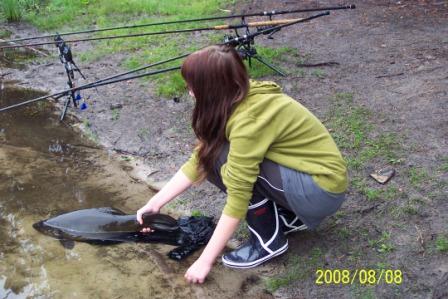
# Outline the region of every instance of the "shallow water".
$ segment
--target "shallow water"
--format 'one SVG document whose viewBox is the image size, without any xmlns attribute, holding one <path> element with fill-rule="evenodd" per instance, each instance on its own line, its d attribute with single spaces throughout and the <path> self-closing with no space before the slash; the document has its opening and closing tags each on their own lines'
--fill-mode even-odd
<svg viewBox="0 0 448 299">
<path fill-rule="evenodd" d="M 164 298 L 173 296 L 188 297 L 190 288 L 185 288 L 180 274 L 173 276 L 171 268 L 177 265 L 158 252 L 165 246 L 140 244 L 122 244 L 115 246 L 101 247 L 78 242 L 73 250 L 64 249 L 58 241 L 40 234 L 31 227 L 34 222 L 62 212 L 92 207 L 113 206 L 129 211 L 129 207 L 123 197 L 122 189 L 114 173 L 105 167 L 111 164 L 104 151 L 92 149 L 92 144 L 80 138 L 78 133 L 58 121 L 58 117 L 49 105 L 43 103 L 0 114 L 0 298 Z M 21 100 L 38 96 L 37 92 L 6 86 L 0 92 L 0 106 L 3 107 Z"/>
</svg>

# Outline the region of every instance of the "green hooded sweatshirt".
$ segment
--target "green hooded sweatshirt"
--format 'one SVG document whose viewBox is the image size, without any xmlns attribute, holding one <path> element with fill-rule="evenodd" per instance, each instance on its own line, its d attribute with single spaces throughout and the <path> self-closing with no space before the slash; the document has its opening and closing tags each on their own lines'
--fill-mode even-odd
<svg viewBox="0 0 448 299">
<path fill-rule="evenodd" d="M 282 92 L 280 87 L 274 82 L 259 82 L 251 80 L 248 94 L 235 108 L 226 125 L 226 137 L 230 144 L 227 162 L 221 167 L 221 174 L 223 182 L 227 189 L 227 201 L 223 211 L 226 215 L 241 219 L 245 217 L 252 194 L 253 186 L 259 174 L 259 164 L 266 158 L 279 164 L 311 175 L 316 183 L 324 190 L 333 193 L 341 193 L 346 191 L 348 183 L 346 165 L 333 139 L 325 127 L 312 113 L 299 103 Z M 192 181 L 197 181 L 198 177 L 197 167 L 198 159 L 197 154 L 195 150 L 190 158 L 181 168 L 184 174 Z"/>
</svg>

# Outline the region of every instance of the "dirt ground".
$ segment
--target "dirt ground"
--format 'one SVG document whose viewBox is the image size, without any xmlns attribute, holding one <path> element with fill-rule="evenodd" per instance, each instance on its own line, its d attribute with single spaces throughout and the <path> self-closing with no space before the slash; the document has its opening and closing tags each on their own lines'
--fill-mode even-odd
<svg viewBox="0 0 448 299">
<path fill-rule="evenodd" d="M 267 294 L 276 298 L 448 298 L 448 254 L 436 248 L 436 240 L 448 234 L 447 167 L 448 147 L 448 2 L 436 1 L 350 1 L 358 6 L 356 10 L 336 11 L 329 16 L 279 32 L 273 40 L 260 39 L 260 44 L 273 47 L 286 46 L 297 49 L 297 53 L 306 58 L 306 64 L 333 63 L 317 67 L 302 67 L 302 73 L 295 72 L 299 67 L 289 62 L 279 62 L 279 66 L 295 74 L 288 77 L 268 76 L 262 80 L 274 80 L 283 86 L 285 92 L 301 102 L 329 126 L 331 122 L 326 123 L 336 105 L 343 105 L 335 100 L 338 94 L 352 94 L 353 100 L 348 107 L 358 107 L 369 111 L 364 121 L 373 128 L 369 137 L 392 132 L 396 138 L 397 149 L 395 162 L 378 157 L 365 162 L 361 168 L 351 171 L 351 178 L 365 178 L 364 184 L 371 189 L 386 190 L 368 177 L 372 169 L 392 165 L 397 173 L 388 184 L 396 189 L 392 196 L 373 199 L 357 185 L 351 185 L 347 200 L 338 214 L 327 221 L 316 231 L 300 233 L 289 237 L 290 248 L 287 254 L 266 265 L 248 272 L 258 277 L 282 277 L 289 272 L 293 278 L 291 283 Z M 185 95 L 176 101 L 156 97 L 151 82 L 129 81 L 85 93 L 91 97 L 88 111 L 74 113 L 87 133 L 107 149 L 143 162 L 146 167 L 142 176 L 154 181 L 166 181 L 186 161 L 194 144 L 194 137 L 189 122 L 193 101 Z M 4 79 L 19 79 L 22 85 L 52 91 L 61 90 L 65 85 L 65 75 L 52 50 L 52 56 L 31 64 L 25 70 L 3 69 Z M 400 285 L 383 281 L 369 286 L 361 283 L 316 285 L 316 273 L 317 269 L 348 269 L 353 272 L 364 269 L 385 269 L 402 270 L 403 281 Z M 172 207 L 184 214 L 197 210 L 209 215 L 219 216 L 226 197 L 210 184 L 206 183 L 184 194 Z M 340 5 L 339 1 L 254 1 L 244 1 L 232 8 L 235 12 L 333 5 Z M 124 55 L 115 55 L 97 61 L 89 65 L 80 65 L 91 81 L 122 71 L 117 66 Z M 9 27 L 16 35 L 34 35 L 36 31 L 23 24 Z M 76 52 L 88 50 L 90 45 L 75 45 Z M 121 104 L 122 108 L 113 112 L 111 105 Z M 295 257 L 299 259 L 296 268 L 290 269 Z M 344 155 L 351 156 L 357 153 L 345 149 Z"/>
</svg>

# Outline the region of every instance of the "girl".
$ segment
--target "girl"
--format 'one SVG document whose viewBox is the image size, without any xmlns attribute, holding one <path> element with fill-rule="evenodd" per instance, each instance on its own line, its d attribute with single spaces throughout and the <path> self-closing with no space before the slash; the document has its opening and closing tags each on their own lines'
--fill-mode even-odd
<svg viewBox="0 0 448 299">
<path fill-rule="evenodd" d="M 207 179 L 227 193 L 227 200 L 213 235 L 202 253 L 184 275 L 188 282 L 203 283 L 213 264 L 236 229 L 241 219 L 246 219 L 250 233 L 250 239 L 237 249 L 222 256 L 223 265 L 235 268 L 248 268 L 256 266 L 287 251 L 288 243 L 285 234 L 296 230 L 313 229 L 326 217 L 334 213 L 342 204 L 347 186 L 346 165 L 336 145 L 327 130 L 315 116 L 299 103 L 282 93 L 280 87 L 274 83 L 250 81 L 245 67 L 235 48 L 226 46 L 211 46 L 189 55 L 182 65 L 181 72 L 190 93 L 196 100 L 192 118 L 192 126 L 199 143 L 190 158 L 166 185 L 137 212 L 137 220 L 142 223 L 141 215 L 148 212 L 157 214 L 163 206 L 192 185 Z"/>
</svg>

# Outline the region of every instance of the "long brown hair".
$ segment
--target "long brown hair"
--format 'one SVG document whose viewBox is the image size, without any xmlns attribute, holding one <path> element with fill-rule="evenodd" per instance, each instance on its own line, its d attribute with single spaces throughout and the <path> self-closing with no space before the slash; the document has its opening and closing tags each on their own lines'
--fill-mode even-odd
<svg viewBox="0 0 448 299">
<path fill-rule="evenodd" d="M 219 155 L 222 146 L 226 140 L 225 132 L 226 124 L 236 104 L 242 100 L 247 94 L 249 87 L 249 78 L 244 64 L 236 51 L 233 47 L 213 45 L 205 48 L 193 53 L 187 57 L 182 66 L 181 71 L 183 77 L 186 82 L 188 87 L 194 94 L 196 101 L 192 116 L 192 127 L 198 139 L 198 153 L 199 161 L 198 170 L 202 181 L 212 170 L 215 162 Z"/>
</svg>

